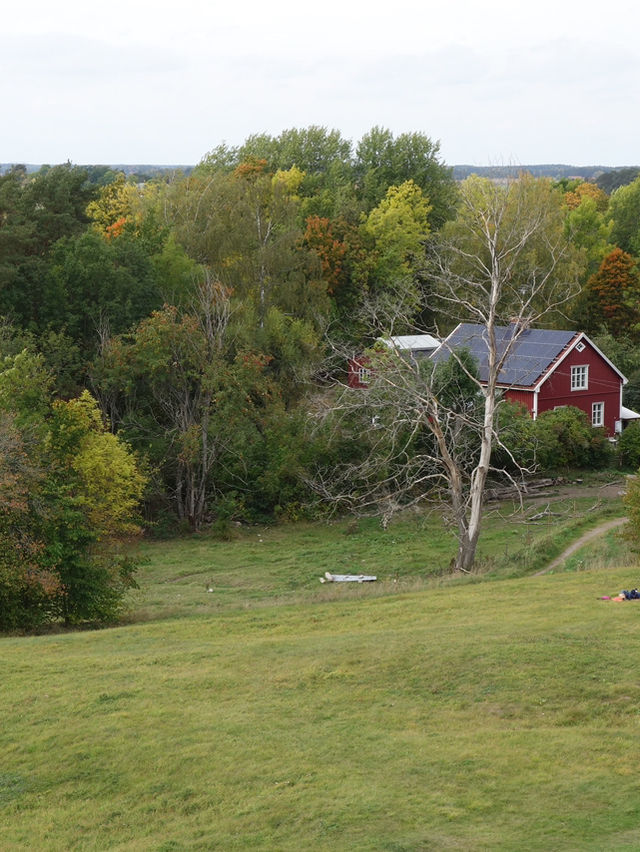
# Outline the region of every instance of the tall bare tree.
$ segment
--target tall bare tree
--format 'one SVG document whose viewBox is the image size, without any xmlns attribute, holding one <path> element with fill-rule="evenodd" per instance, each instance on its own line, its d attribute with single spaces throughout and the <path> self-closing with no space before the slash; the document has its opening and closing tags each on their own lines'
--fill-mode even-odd
<svg viewBox="0 0 640 852">
<path fill-rule="evenodd" d="M 484 494 L 494 446 L 500 442 L 496 417 L 500 401 L 499 374 L 524 331 L 542 320 L 553 321 L 561 305 L 576 295 L 578 264 L 564 233 L 561 199 L 548 182 L 523 177 L 504 186 L 474 177 L 462 183 L 457 219 L 445 226 L 431 250 L 432 297 L 440 304 L 440 316 L 447 321 L 464 320 L 479 325 L 486 348 L 487 366 L 481 377 L 468 351 L 443 348 L 438 362 L 413 359 L 386 344 L 367 353 L 370 381 L 368 389 L 344 388 L 336 396 L 331 406 L 325 407 L 343 430 L 346 421 L 357 427 L 364 456 L 315 481 L 317 491 L 357 506 L 378 504 L 386 515 L 408 502 L 446 493 L 457 536 L 456 570 L 467 572 L 473 567 L 482 523 Z M 499 334 L 499 327 L 510 325 L 510 335 Z M 394 317 L 388 316 L 391 332 Z"/>
</svg>

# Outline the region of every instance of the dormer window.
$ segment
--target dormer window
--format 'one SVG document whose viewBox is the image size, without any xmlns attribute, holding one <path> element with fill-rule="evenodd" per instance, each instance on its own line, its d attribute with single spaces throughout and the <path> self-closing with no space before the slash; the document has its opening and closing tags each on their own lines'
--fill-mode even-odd
<svg viewBox="0 0 640 852">
<path fill-rule="evenodd" d="M 571 389 L 572 391 L 588 389 L 588 365 L 583 365 L 579 366 L 571 366 Z"/>
</svg>

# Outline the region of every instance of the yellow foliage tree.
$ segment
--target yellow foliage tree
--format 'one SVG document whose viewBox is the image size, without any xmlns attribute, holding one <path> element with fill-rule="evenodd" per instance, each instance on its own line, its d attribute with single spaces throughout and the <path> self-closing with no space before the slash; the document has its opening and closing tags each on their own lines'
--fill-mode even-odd
<svg viewBox="0 0 640 852">
<path fill-rule="evenodd" d="M 108 239 L 118 237 L 126 223 L 130 222 L 139 223 L 142 215 L 141 193 L 135 185 L 127 181 L 124 173 L 120 172 L 114 181 L 101 189 L 98 198 L 87 205 L 87 214 L 92 221 L 94 229 Z"/>
<path fill-rule="evenodd" d="M 76 451 L 70 461 L 70 466 L 78 476 L 83 486 L 82 497 L 88 519 L 99 539 L 114 539 L 140 532 L 135 520 L 136 511 L 144 492 L 146 478 L 138 468 L 135 457 L 129 447 L 106 429 L 97 401 L 85 390 L 78 398 L 65 402 L 55 402 L 57 408 L 65 408 L 69 423 L 81 432 Z"/>
<path fill-rule="evenodd" d="M 595 202 L 596 208 L 599 212 L 605 212 L 609 203 L 609 199 L 606 193 L 595 184 L 587 182 L 578 184 L 575 190 L 565 193 L 565 202 L 570 210 L 574 210 L 580 206 L 585 199 L 591 199 Z"/>
<path fill-rule="evenodd" d="M 298 193 L 303 180 L 305 176 L 305 172 L 299 169 L 296 165 L 287 170 L 277 170 L 273 176 L 272 181 L 274 188 L 280 186 L 289 197 L 294 200 L 298 200 Z"/>
<path fill-rule="evenodd" d="M 390 186 L 384 197 L 364 221 L 362 230 L 365 238 L 371 242 L 374 249 L 371 284 L 374 291 L 381 293 L 391 287 L 402 297 L 408 307 L 413 304 L 417 306 L 419 295 L 416 285 L 416 278 L 425 265 L 425 243 L 430 231 L 428 217 L 432 207 L 420 188 L 412 179 L 397 186 Z"/>
</svg>

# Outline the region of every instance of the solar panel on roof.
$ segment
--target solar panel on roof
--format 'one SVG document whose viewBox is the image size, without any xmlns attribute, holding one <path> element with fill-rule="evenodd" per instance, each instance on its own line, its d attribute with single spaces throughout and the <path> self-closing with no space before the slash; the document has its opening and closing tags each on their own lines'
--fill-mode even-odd
<svg viewBox="0 0 640 852">
<path fill-rule="evenodd" d="M 560 354 L 575 335 L 575 332 L 538 329 L 528 329 L 520 333 L 499 374 L 499 383 L 510 385 L 532 386 Z M 462 324 L 449 336 L 433 356 L 436 362 L 448 360 L 452 349 L 467 348 L 477 361 L 481 380 L 486 381 L 488 377 L 488 347 L 486 339 L 486 326 Z M 496 336 L 498 355 L 503 353 L 511 340 L 514 330 L 512 326 L 496 328 Z"/>
</svg>

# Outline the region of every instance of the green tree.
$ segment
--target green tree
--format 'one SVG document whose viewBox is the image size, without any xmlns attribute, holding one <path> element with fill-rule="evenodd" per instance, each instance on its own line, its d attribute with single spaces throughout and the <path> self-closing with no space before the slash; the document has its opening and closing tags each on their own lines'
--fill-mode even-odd
<svg viewBox="0 0 640 852">
<path fill-rule="evenodd" d="M 465 180 L 460 187 L 460 202 L 455 220 L 447 223 L 434 243 L 436 260 L 432 276 L 435 285 L 434 300 L 439 306 L 442 325 L 449 326 L 456 320 L 486 323 L 492 314 L 497 324 L 508 325 L 512 319 L 544 315 L 546 323 L 567 323 L 561 308 L 573 302 L 579 291 L 578 281 L 583 269 L 584 259 L 570 241 L 566 229 L 562 195 L 549 180 L 522 176 L 502 187 L 487 179 L 473 176 Z"/>
<path fill-rule="evenodd" d="M 640 256 L 640 176 L 631 183 L 620 187 L 614 191 L 610 198 L 609 211 L 613 224 L 611 235 L 613 241 L 624 251 L 637 257 Z"/>
<path fill-rule="evenodd" d="M 566 231 L 573 244 L 585 253 L 586 263 L 585 274 L 593 274 L 604 257 L 614 247 L 611 243 L 611 222 L 606 219 L 604 213 L 599 209 L 596 201 L 590 197 L 584 197 L 577 206 L 569 210 L 566 219 Z"/>
<path fill-rule="evenodd" d="M 598 331 L 602 321 L 602 316 L 593 292 L 589 285 L 589 280 L 597 271 L 606 256 L 614 247 L 611 242 L 611 233 L 612 223 L 600 209 L 596 200 L 588 194 L 584 196 L 576 196 L 579 202 L 567 211 L 565 226 L 566 235 L 581 256 L 582 268 L 580 276 L 581 290 L 574 300 L 567 305 L 567 313 L 577 326 L 590 333 Z M 592 184 L 579 184 L 578 189 L 582 186 L 592 186 Z"/>
<path fill-rule="evenodd" d="M 615 190 L 632 182 L 640 175 L 640 169 L 636 167 L 628 167 L 624 168 L 614 169 L 603 173 L 597 178 L 596 183 L 603 191 L 610 194 Z"/>
<path fill-rule="evenodd" d="M 49 279 L 50 284 L 42 299 L 41 314 L 44 326 L 56 332 L 66 332 L 90 358 L 97 349 L 100 334 L 106 328 L 117 334 L 127 330 L 154 309 L 162 305 L 163 297 L 153 261 L 140 241 L 133 236 L 123 235 L 109 242 L 93 231 L 86 231 L 79 236 L 58 241 L 51 251 Z"/>
<path fill-rule="evenodd" d="M 260 352 L 267 360 L 270 374 L 288 377 L 289 394 L 293 394 L 302 385 L 293 381 L 293 374 L 319 357 L 320 337 L 332 308 L 317 254 L 304 245 L 298 216 L 299 200 L 297 193 L 302 173 L 295 168 L 272 175 L 265 173 L 263 163 L 250 163 L 240 167 L 232 174 L 217 173 L 207 180 L 197 176 L 176 185 L 169 194 L 169 206 L 177 237 L 190 256 L 209 269 L 230 293 L 233 305 L 232 320 L 238 348 Z"/>
<path fill-rule="evenodd" d="M 178 518 L 194 530 L 198 530 L 211 512 L 211 500 L 217 489 L 213 473 L 238 429 L 238 414 L 244 414 L 251 405 L 238 374 L 250 364 L 260 373 L 265 363 L 260 357 L 234 360 L 229 357 L 228 325 L 230 310 L 229 293 L 221 283 L 207 276 L 199 288 L 199 302 L 189 311 L 181 311 L 174 306 L 166 306 L 141 322 L 131 336 L 111 338 L 95 368 L 95 379 L 114 422 L 121 426 L 136 446 L 147 451 L 152 464 L 158 468 Z"/>
<path fill-rule="evenodd" d="M 278 171 L 286 171 L 295 167 L 304 173 L 300 188 L 302 218 L 311 215 L 334 217 L 347 204 L 351 203 L 352 193 L 350 189 L 352 182 L 351 143 L 343 138 L 339 131 L 317 126 L 305 128 L 293 128 L 285 130 L 277 137 L 266 134 L 255 134 L 247 138 L 241 146 L 230 148 L 225 145 L 219 146 L 203 158 L 198 170 L 230 172 L 244 162 L 263 161 L 267 173 L 273 174 Z"/>
<path fill-rule="evenodd" d="M 357 143 L 354 169 L 366 211 L 370 210 L 382 201 L 389 187 L 401 185 L 410 179 L 420 188 L 431 204 L 429 223 L 435 230 L 453 215 L 456 195 L 452 172 L 439 160 L 439 143 L 433 141 L 423 133 L 404 133 L 395 138 L 389 130 L 375 126 Z"/>
<path fill-rule="evenodd" d="M 72 237 L 81 233 L 89 221 L 85 211 L 94 191 L 86 182 L 86 171 L 68 164 L 40 171 L 34 178 L 28 178 L 19 172 L 12 172 L 0 178 L 0 311 L 22 326 L 40 332 L 46 324 L 41 309 L 49 291 L 48 258 L 52 246 L 63 237 Z"/>
<path fill-rule="evenodd" d="M 87 206 L 96 191 L 88 184 L 86 169 L 67 163 L 38 172 L 35 177 L 24 184 L 21 202 L 21 207 L 26 217 L 34 226 L 40 250 L 48 248 L 59 239 L 82 231 L 89 221 L 86 211 Z"/>
<path fill-rule="evenodd" d="M 136 532 L 135 514 L 145 483 L 128 448 L 106 429 L 94 400 L 87 392 L 71 402 L 52 401 L 49 392 L 51 381 L 39 356 L 26 351 L 5 358 L 0 368 L 0 530 L 0 592 L 3 629 L 30 628 L 61 617 L 68 623 L 114 620 L 120 608 L 125 591 L 132 583 L 133 562 L 119 553 L 119 540 Z"/>
<path fill-rule="evenodd" d="M 246 305 L 250 305 L 257 315 L 258 323 L 262 322 L 269 307 L 273 305 L 286 313 L 303 318 L 314 317 L 323 306 L 316 299 L 327 297 L 315 287 L 313 258 L 300 248 L 302 233 L 298 223 L 298 199 L 296 194 L 299 172 L 271 174 L 240 169 L 232 175 L 215 175 L 211 180 L 191 179 L 176 187 L 173 216 L 178 237 L 193 258 L 214 270 L 217 277 Z"/>
</svg>

